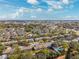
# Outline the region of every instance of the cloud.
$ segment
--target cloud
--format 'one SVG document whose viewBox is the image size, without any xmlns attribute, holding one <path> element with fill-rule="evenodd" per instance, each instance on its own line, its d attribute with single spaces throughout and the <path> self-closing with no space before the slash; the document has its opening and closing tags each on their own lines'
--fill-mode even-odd
<svg viewBox="0 0 79 59">
<path fill-rule="evenodd" d="M 65 4 L 69 4 L 71 2 L 68 0 L 61 0 L 61 2 L 63 2 Z"/>
<path fill-rule="evenodd" d="M 53 9 L 62 9 L 63 7 L 60 1 L 56 1 L 48 0 L 50 1 L 46 1 L 46 2 L 49 6 L 50 7 Z"/>
<path fill-rule="evenodd" d="M 6 16 L 0 16 L 0 19 L 2 19 L 6 18 Z"/>
<path fill-rule="evenodd" d="M 61 18 L 63 20 L 79 20 L 79 16 L 75 16 L 67 15 L 66 16 Z"/>
<path fill-rule="evenodd" d="M 27 0 L 28 3 L 33 4 L 37 4 L 39 2 L 36 0 Z"/>
<path fill-rule="evenodd" d="M 55 9 L 59 10 L 62 9 L 60 10 L 65 10 L 66 6 L 68 10 L 68 8 L 73 8 L 73 6 L 74 6 L 72 2 L 76 1 L 74 0 L 42 0 L 48 4 L 48 9 L 52 8 L 53 10 L 57 10 Z M 70 5 L 71 5 L 71 6 L 70 7 Z"/>
<path fill-rule="evenodd" d="M 51 8 L 49 8 L 48 11 L 49 12 L 53 11 L 53 9 Z"/>
<path fill-rule="evenodd" d="M 62 9 L 63 7 L 59 4 L 54 4 L 51 6 L 55 9 Z"/>
<path fill-rule="evenodd" d="M 36 14 L 43 11 L 44 10 L 40 8 L 32 9 L 27 8 L 23 7 L 20 7 L 20 8 L 16 10 L 17 11 L 6 15 L 0 16 L 1 19 L 15 19 L 20 17 L 24 17 L 22 16 L 30 14 L 29 18 L 37 18 L 35 17 L 37 16 L 32 14 Z M 26 16 L 25 18 L 27 18 Z"/>
<path fill-rule="evenodd" d="M 22 7 L 20 8 L 19 8 L 16 12 L 12 14 L 12 18 L 15 18 L 19 16 L 24 14 L 25 13 L 29 12 L 30 10 L 26 8 Z"/>
<path fill-rule="evenodd" d="M 0 16 L 1 19 L 15 19 L 20 16 L 23 16 L 25 12 L 26 13 L 31 12 L 29 11 L 31 10 L 23 7 L 20 8 L 15 11 L 17 12 L 12 13 L 2 16 Z"/>
<path fill-rule="evenodd" d="M 38 12 L 42 12 L 44 10 L 40 8 L 39 8 L 35 10 Z"/>
<path fill-rule="evenodd" d="M 34 15 L 32 15 L 31 18 L 33 19 L 38 18 Z"/>
</svg>

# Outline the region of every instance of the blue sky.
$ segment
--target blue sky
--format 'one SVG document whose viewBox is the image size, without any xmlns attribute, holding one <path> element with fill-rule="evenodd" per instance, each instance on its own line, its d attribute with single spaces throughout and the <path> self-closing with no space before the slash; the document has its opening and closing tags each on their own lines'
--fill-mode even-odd
<svg viewBox="0 0 79 59">
<path fill-rule="evenodd" d="M 79 0 L 0 0 L 0 19 L 5 20 L 79 20 Z"/>
</svg>

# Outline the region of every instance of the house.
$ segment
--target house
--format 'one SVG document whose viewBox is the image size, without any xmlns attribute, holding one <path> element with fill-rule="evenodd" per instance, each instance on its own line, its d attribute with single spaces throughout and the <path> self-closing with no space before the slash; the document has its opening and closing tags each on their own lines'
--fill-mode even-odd
<svg viewBox="0 0 79 59">
<path fill-rule="evenodd" d="M 31 38 L 26 40 L 30 41 L 28 42 L 33 42 L 35 40 Z"/>
<path fill-rule="evenodd" d="M 2 55 L 1 54 L 0 59 L 8 59 L 8 57 L 5 53 L 4 55 Z"/>
<path fill-rule="evenodd" d="M 59 53 L 64 50 L 63 48 L 59 47 L 55 44 L 51 44 L 51 46 L 47 47 L 50 49 L 56 52 L 57 53 Z"/>
<path fill-rule="evenodd" d="M 25 33 L 25 32 L 24 28 L 20 28 L 16 30 L 16 32 L 19 36 L 23 36 Z"/>
<path fill-rule="evenodd" d="M 8 53 L 12 54 L 14 51 L 15 50 L 11 47 L 6 47 L 8 48 L 4 50 L 3 53 L 4 54 L 10 54 Z"/>
<path fill-rule="evenodd" d="M 3 33 L 3 36 L 4 40 L 8 41 L 9 39 L 10 41 L 10 35 L 11 37 L 10 32 L 7 32 L 7 31 Z"/>
</svg>

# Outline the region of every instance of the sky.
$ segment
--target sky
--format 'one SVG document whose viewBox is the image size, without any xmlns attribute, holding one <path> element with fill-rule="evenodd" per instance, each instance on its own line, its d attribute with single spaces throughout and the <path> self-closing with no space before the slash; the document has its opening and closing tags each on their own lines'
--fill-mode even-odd
<svg viewBox="0 0 79 59">
<path fill-rule="evenodd" d="M 79 20 L 79 0 L 0 0 L 0 20 Z"/>
</svg>

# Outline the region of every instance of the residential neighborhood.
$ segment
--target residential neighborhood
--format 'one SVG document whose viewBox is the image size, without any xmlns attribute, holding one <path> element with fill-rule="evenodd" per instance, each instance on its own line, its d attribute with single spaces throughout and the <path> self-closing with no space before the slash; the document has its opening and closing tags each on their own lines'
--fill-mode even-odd
<svg viewBox="0 0 79 59">
<path fill-rule="evenodd" d="M 42 24 L 42 20 L 40 23 L 39 21 L 35 23 L 36 22 L 31 22 L 30 20 L 30 23 L 26 22 L 28 23 L 24 22 L 22 23 L 16 22 L 16 25 L 15 22 L 11 24 L 9 21 L 5 21 L 7 22 L 1 22 L 0 25 L 0 59 L 78 59 L 79 57 L 78 58 L 79 52 L 79 47 L 78 49 L 79 43 L 79 35 L 78 30 L 79 32 L 78 25 L 79 27 L 79 22 L 65 22 L 61 23 L 61 22 L 56 23 L 54 22 L 55 23 L 51 22 L 53 23 L 47 22 L 48 23 L 44 22 Z M 73 27 L 72 25 L 73 23 Z"/>
</svg>

